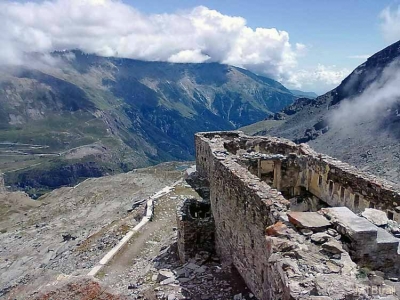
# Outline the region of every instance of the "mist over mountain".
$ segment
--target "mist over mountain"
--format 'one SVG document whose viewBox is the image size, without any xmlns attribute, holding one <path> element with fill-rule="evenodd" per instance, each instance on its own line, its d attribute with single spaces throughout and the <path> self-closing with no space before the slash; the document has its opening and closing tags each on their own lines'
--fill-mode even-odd
<svg viewBox="0 0 400 300">
<path fill-rule="evenodd" d="M 400 91 L 399 87 L 400 77 L 400 41 L 399 41 L 373 55 L 364 63 L 355 69 L 338 87 L 314 100 L 301 98 L 282 110 L 279 114 L 279 120 L 269 120 L 260 122 L 244 128 L 249 133 L 260 135 L 264 134 L 282 136 L 298 142 L 307 142 L 318 151 L 351 163 L 393 181 L 400 181 L 400 126 Z"/>
<path fill-rule="evenodd" d="M 194 153 L 194 132 L 213 130 L 232 130 L 264 119 L 267 115 L 278 111 L 292 102 L 296 97 L 278 82 L 237 67 L 215 63 L 191 64 L 177 64 L 165 62 L 148 62 L 118 58 L 107 58 L 76 51 L 63 51 L 50 55 L 28 54 L 26 59 L 32 62 L 29 66 L 5 66 L 0 69 L 0 152 L 0 170 L 5 173 L 6 184 L 27 190 L 32 194 L 59 186 L 72 184 L 83 178 L 110 174 L 169 160 L 192 160 Z"/>
</svg>

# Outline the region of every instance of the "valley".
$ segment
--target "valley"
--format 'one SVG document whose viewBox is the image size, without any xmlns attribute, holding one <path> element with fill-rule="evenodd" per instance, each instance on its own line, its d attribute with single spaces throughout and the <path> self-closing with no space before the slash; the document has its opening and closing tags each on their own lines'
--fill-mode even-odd
<svg viewBox="0 0 400 300">
<path fill-rule="evenodd" d="M 297 97 L 278 82 L 240 68 L 216 63 L 202 64 L 175 64 L 160 62 L 148 62 L 111 57 L 107 58 L 76 51 L 53 52 L 51 59 L 53 64 L 28 67 L 0 67 L 0 141 L 9 144 L 0 146 L 0 169 L 5 175 L 6 185 L 15 190 L 23 190 L 36 198 L 54 188 L 75 184 L 87 178 L 120 173 L 165 161 L 194 159 L 193 136 L 195 132 L 213 130 L 229 130 L 258 121 L 292 103 Z M 26 149 L 21 144 L 41 146 Z M 32 55 L 32 59 L 40 61 L 42 56 Z"/>
<path fill-rule="evenodd" d="M 71 0 L 0 0 L 0 300 L 15 300 L 395 300 L 400 298 L 400 4 L 396 1 L 281 1 Z"/>
</svg>

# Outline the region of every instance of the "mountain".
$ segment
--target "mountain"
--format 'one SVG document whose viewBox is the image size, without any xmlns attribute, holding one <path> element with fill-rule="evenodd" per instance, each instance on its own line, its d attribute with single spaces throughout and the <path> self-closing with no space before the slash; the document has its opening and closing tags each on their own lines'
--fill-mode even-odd
<svg viewBox="0 0 400 300">
<path fill-rule="evenodd" d="M 302 98 L 307 98 L 314 99 L 318 97 L 318 96 L 319 95 L 314 92 L 307 92 L 299 90 L 295 90 L 291 89 L 290 92 L 297 97 Z"/>
<path fill-rule="evenodd" d="M 194 153 L 193 133 L 200 131 L 235 129 L 258 121 L 292 103 L 296 97 L 281 84 L 271 79 L 256 75 L 244 69 L 215 63 L 199 64 L 176 64 L 161 62 L 150 62 L 85 54 L 79 51 L 54 52 L 50 57 L 37 54 L 29 54 L 30 66 L 0 67 L 0 171 L 5 173 L 5 184 L 37 196 L 49 189 L 76 183 L 84 178 L 116 173 L 169 160 L 192 160 Z"/>
<path fill-rule="evenodd" d="M 273 135 L 285 137 L 298 142 L 308 142 L 313 148 L 319 152 L 325 153 L 393 181 L 400 181 L 400 101 L 400 89 L 398 88 L 400 80 L 400 41 L 393 44 L 372 56 L 364 63 L 355 69 L 338 87 L 327 93 L 314 99 L 301 98 L 278 113 L 279 117 L 259 122 L 243 128 L 245 132 L 257 135 Z"/>
</svg>

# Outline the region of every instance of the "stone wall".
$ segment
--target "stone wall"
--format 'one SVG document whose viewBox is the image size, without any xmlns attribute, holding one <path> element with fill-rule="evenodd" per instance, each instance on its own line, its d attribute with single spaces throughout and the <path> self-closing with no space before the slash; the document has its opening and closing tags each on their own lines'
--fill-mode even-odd
<svg viewBox="0 0 400 300">
<path fill-rule="evenodd" d="M 215 232 L 214 221 L 211 213 L 210 202 L 202 201 L 195 199 L 187 199 L 177 208 L 177 214 L 178 238 L 177 243 L 180 260 L 184 263 L 189 259 L 195 257 L 196 253 L 203 251 L 206 251 L 210 253 L 214 253 L 214 238 Z"/>
<path fill-rule="evenodd" d="M 0 173 L 0 192 L 4 192 L 6 191 L 4 179 L 4 174 L 2 173 Z"/>
<path fill-rule="evenodd" d="M 355 211 L 370 205 L 390 211 L 397 207 L 398 191 L 389 183 L 329 157 L 316 153 L 306 145 L 297 145 L 287 140 L 267 137 L 248 137 L 239 132 L 211 132 L 196 134 L 196 152 L 197 172 L 208 180 L 210 187 L 210 202 L 215 225 L 215 248 L 224 264 L 233 264 L 254 294 L 260 299 L 310 299 L 319 295 L 328 295 L 332 284 L 336 285 L 336 294 L 343 298 L 359 299 L 354 292 L 360 290 L 355 275 L 356 266 L 347 252 L 341 252 L 339 265 L 344 268 L 337 274 L 330 274 L 332 269 L 321 271 L 332 258 L 321 250 L 315 243 L 305 243 L 304 235 L 290 227 L 286 217 L 291 203 L 285 196 L 308 194 L 333 206 L 346 206 Z M 279 233 L 277 229 L 283 229 L 284 233 Z M 399 217 L 393 213 L 393 218 Z M 316 266 L 321 263 L 321 268 Z"/>
<path fill-rule="evenodd" d="M 268 261 L 271 254 L 265 235 L 265 228 L 273 224 L 279 220 L 279 208 L 283 209 L 290 203 L 275 190 L 272 190 L 266 183 L 260 182 L 257 176 L 250 174 L 241 166 L 233 161 L 225 160 L 225 151 L 222 144 L 214 143 L 211 148 L 208 138 L 196 134 L 197 164 L 197 171 L 208 179 L 210 184 L 210 199 L 215 225 L 216 250 L 225 264 L 233 264 L 238 270 L 252 291 L 261 299 L 275 299 L 288 297 L 289 291 L 282 280 L 272 275 Z M 262 185 L 264 192 L 258 192 L 258 185 Z"/>
<path fill-rule="evenodd" d="M 288 140 L 271 137 L 250 137 L 236 131 L 236 138 L 232 138 L 233 132 L 225 142 L 225 151 L 236 154 L 241 151 L 265 154 L 282 154 L 283 158 L 273 160 L 275 177 L 273 187 L 286 191 L 293 189 L 292 193 L 296 195 L 304 188 L 331 206 L 346 206 L 355 212 L 359 212 L 366 208 L 375 208 L 386 212 L 390 219 L 400 222 L 400 188 L 395 184 L 368 173 L 361 171 L 353 166 L 330 157 L 326 155 L 317 153 L 305 144 L 297 145 Z M 263 167 L 263 161 L 272 159 L 257 157 L 258 162 L 253 163 L 258 169 L 252 170 L 253 174 L 261 175 L 270 171 L 271 165 Z"/>
</svg>

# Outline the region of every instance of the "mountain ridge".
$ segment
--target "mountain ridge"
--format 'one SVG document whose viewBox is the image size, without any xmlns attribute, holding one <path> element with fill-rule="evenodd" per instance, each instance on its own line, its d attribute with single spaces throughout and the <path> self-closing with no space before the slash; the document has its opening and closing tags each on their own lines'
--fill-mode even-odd
<svg viewBox="0 0 400 300">
<path fill-rule="evenodd" d="M 390 180 L 399 182 L 400 178 L 400 171 L 398 167 L 400 155 L 400 146 L 399 142 L 400 132 L 398 127 L 399 121 L 398 109 L 400 108 L 397 84 L 400 71 L 400 40 L 373 55 L 365 62 L 359 66 L 334 89 L 312 100 L 303 98 L 298 99 L 279 113 L 279 120 L 270 119 L 242 128 L 246 133 L 257 135 L 272 135 L 284 137 L 299 143 L 309 143 L 316 151 L 330 155 Z"/>
<path fill-rule="evenodd" d="M 294 101 L 295 96 L 281 84 L 273 80 L 236 67 L 214 63 L 200 64 L 176 64 L 164 62 L 148 62 L 119 58 L 95 56 L 75 50 L 54 53 L 44 61 L 38 53 L 30 57 L 33 67 L 0 68 L 0 111 L 2 115 L 0 123 L 0 140 L 9 143 L 0 147 L 0 169 L 4 172 L 7 185 L 39 195 L 41 191 L 51 189 L 60 185 L 73 184 L 87 177 L 118 173 L 164 161 L 194 159 L 193 134 L 198 131 L 230 130 L 259 121 Z M 54 183 L 52 187 L 43 179 L 50 177 Z"/>
</svg>

